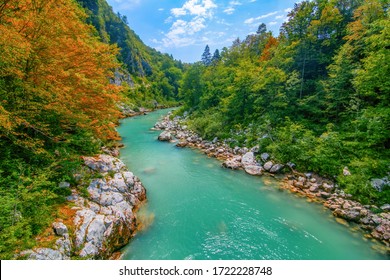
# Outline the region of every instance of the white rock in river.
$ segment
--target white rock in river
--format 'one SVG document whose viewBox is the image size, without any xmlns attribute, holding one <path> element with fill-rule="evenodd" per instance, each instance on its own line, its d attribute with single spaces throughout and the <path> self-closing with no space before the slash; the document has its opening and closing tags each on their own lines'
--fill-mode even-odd
<svg viewBox="0 0 390 280">
<path fill-rule="evenodd" d="M 258 176 L 262 175 L 263 173 L 263 168 L 261 166 L 257 165 L 248 165 L 244 167 L 246 172 L 247 173 L 251 175 Z"/>
<path fill-rule="evenodd" d="M 163 141 L 168 141 L 172 140 L 172 136 L 170 132 L 166 131 L 164 131 L 158 136 L 158 140 Z"/>
<path fill-rule="evenodd" d="M 253 152 L 249 152 L 245 153 L 242 157 L 241 163 L 243 167 L 251 165 L 256 165 L 256 162 L 255 157 Z"/>
<path fill-rule="evenodd" d="M 233 159 L 229 159 L 222 163 L 222 166 L 226 168 L 235 170 L 240 168 L 241 167 L 241 163 L 236 161 Z"/>
</svg>

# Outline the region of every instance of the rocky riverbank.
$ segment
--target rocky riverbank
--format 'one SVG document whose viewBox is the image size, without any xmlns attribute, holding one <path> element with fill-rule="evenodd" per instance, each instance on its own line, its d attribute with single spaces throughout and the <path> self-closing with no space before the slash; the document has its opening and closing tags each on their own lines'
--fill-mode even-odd
<svg viewBox="0 0 390 280">
<path fill-rule="evenodd" d="M 350 195 L 346 194 L 341 190 L 337 186 L 334 182 L 330 180 L 311 173 L 307 173 L 303 174 L 295 171 L 293 163 L 282 164 L 273 161 L 271 155 L 261 152 L 258 146 L 250 148 L 242 147 L 231 148 L 224 142 L 220 141 L 216 138 L 212 141 L 207 141 L 202 138 L 183 124 L 180 117 L 176 117 L 171 119 L 169 114 L 156 124 L 153 129 L 163 131 L 158 138 L 161 141 L 168 141 L 177 142 L 176 147 L 191 147 L 199 149 L 209 156 L 214 157 L 222 161 L 222 166 L 226 168 L 235 169 L 243 169 L 247 173 L 254 176 L 260 176 L 264 174 L 281 177 L 281 188 L 286 189 L 301 196 L 306 197 L 312 201 L 319 202 L 331 210 L 334 216 L 347 222 L 355 223 L 366 232 L 366 237 L 375 239 L 385 244 L 389 254 L 390 242 L 390 205 L 387 204 L 380 207 L 373 205 L 363 205 L 358 202 L 352 200 Z M 348 176 L 349 172 L 348 168 L 344 168 L 343 172 L 344 176 Z"/>
<path fill-rule="evenodd" d="M 95 157 L 84 157 L 84 167 L 79 174 L 74 175 L 79 184 L 72 189 L 72 195 L 67 198 L 68 202 L 60 211 L 63 217 L 59 218 L 52 224 L 52 228 L 47 230 L 42 236 L 38 237 L 41 244 L 46 242 L 47 246 L 21 252 L 17 258 L 46 260 L 87 259 L 110 259 L 115 252 L 127 244 L 137 229 L 136 211 L 142 202 L 146 200 L 146 191 L 139 179 L 133 173 L 128 170 L 123 162 L 115 156 L 120 155 L 118 150 L 104 149 L 111 154 L 102 154 Z M 70 188 L 70 183 L 62 182 L 59 187 Z"/>
</svg>

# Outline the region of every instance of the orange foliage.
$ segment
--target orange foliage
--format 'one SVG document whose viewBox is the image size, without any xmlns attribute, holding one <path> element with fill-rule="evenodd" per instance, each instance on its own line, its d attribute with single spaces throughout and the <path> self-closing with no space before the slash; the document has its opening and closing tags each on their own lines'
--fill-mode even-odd
<svg viewBox="0 0 390 280">
<path fill-rule="evenodd" d="M 77 127 L 91 130 L 99 137 L 103 139 L 116 139 L 117 135 L 113 126 L 120 114 L 116 108 L 115 102 L 118 98 L 119 87 L 109 84 L 109 79 L 113 74 L 112 70 L 117 66 L 116 56 L 117 48 L 100 42 L 94 35 L 93 28 L 84 22 L 86 15 L 72 0 L 25 0 L 19 1 L 9 0 L 0 5 L 0 77 L 9 77 L 20 80 L 23 88 L 19 96 L 11 96 L 7 93 L 0 95 L 0 102 L 7 102 L 0 110 L 2 114 L 0 121 L 0 127 L 10 128 L 9 120 L 12 116 L 31 127 L 44 134 L 51 135 L 51 130 L 45 122 L 45 116 L 56 116 L 63 131 L 69 133 Z"/>
<path fill-rule="evenodd" d="M 265 61 L 270 60 L 273 52 L 273 48 L 274 50 L 278 45 L 279 44 L 278 39 L 273 37 L 274 36 L 270 36 L 265 46 L 260 58 L 260 61 Z"/>
</svg>

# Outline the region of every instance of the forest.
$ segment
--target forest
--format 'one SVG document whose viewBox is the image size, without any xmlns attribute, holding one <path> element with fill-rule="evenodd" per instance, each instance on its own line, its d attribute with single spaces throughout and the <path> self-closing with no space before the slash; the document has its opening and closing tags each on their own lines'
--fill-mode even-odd
<svg viewBox="0 0 390 280">
<path fill-rule="evenodd" d="M 278 35 L 268 31 L 266 24 L 261 24 L 256 32 L 242 40 L 238 38 L 228 47 L 212 52 L 207 45 L 199 63 L 186 64 L 145 45 L 129 26 L 126 16 L 116 14 L 104 0 L 1 0 L 0 5 L 0 259 L 11 259 L 18 251 L 33 247 L 36 243 L 35 237 L 44 231 L 58 214 L 58 208 L 64 203 L 71 190 L 61 187 L 64 181 L 76 186 L 74 175 L 81 166 L 81 156 L 98 154 L 103 146 L 115 146 L 120 138 L 115 128 L 123 116 L 120 107 L 126 106 L 132 110 L 182 105 L 175 114 L 189 113 L 188 126 L 207 139 L 219 138 L 233 146 L 260 147 L 261 152 L 268 152 L 274 161 L 293 164 L 295 169 L 301 172 L 313 172 L 336 181 L 339 187 L 362 203 L 383 205 L 390 202 L 389 174 L 390 166 L 390 25 L 388 0 L 325 0 L 303 1 L 294 6 Z M 381 183 L 374 188 L 372 184 L 374 178 Z M 351 176 L 342 175 L 346 166 Z"/>
<path fill-rule="evenodd" d="M 39 0 L 5 0 L 0 2 L 0 259 L 11 259 L 15 251 L 33 247 L 36 241 L 34 237 L 48 227 L 57 213 L 58 208 L 70 193 L 69 189 L 61 187 L 61 182 L 74 183 L 74 176 L 81 164 L 80 156 L 97 154 L 102 146 L 114 145 L 119 138 L 115 128 L 122 115 L 117 104 L 124 104 L 135 111 L 141 106 L 152 108 L 157 104 L 165 106 L 174 104 L 182 71 L 182 63 L 145 46 L 127 25 L 123 18 L 114 13 L 105 1 Z"/>
<path fill-rule="evenodd" d="M 294 168 L 302 172 L 313 172 L 336 181 L 339 187 L 363 203 L 390 203 L 390 194 L 388 177 L 390 164 L 390 79 L 390 39 L 389 2 L 385 0 L 345 0 L 341 1 L 317 0 L 297 3 L 281 28 L 279 36 L 275 37 L 267 28 L 265 24 L 261 24 L 255 34 L 247 36 L 243 41 L 237 38 L 230 47 L 215 51 L 214 56 L 207 45 L 201 61 L 191 66 L 184 74 L 179 95 L 185 104 L 179 113 L 190 112 L 189 126 L 208 139 L 217 137 L 228 142 L 230 146 L 245 146 L 249 148 L 259 145 L 261 152 L 269 152 L 275 161 L 285 164 L 292 163 Z M 380 185 L 371 186 L 374 178 L 383 178 Z M 343 170 L 346 166 L 352 176 L 343 176 Z"/>
</svg>

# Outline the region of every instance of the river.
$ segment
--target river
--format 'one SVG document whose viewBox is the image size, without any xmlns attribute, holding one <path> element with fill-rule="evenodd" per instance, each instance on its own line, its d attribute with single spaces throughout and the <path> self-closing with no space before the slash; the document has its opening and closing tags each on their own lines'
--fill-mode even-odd
<svg viewBox="0 0 390 280">
<path fill-rule="evenodd" d="M 242 172 L 221 168 L 221 162 L 190 148 L 181 149 L 170 143 L 157 141 L 157 136 L 162 132 L 150 130 L 158 119 L 169 110 L 161 110 L 144 116 L 139 116 L 123 120 L 118 130 L 125 146 L 121 151 L 121 158 L 141 180 L 147 189 L 148 203 L 140 209 L 138 216 L 142 222 L 143 228 L 123 250 L 123 259 L 146 260 L 178 260 L 182 259 L 207 260 L 258 260 L 265 259 L 269 260 L 334 259 L 386 259 L 387 256 L 372 248 L 379 244 L 365 238 L 359 230 L 354 231 L 334 219 L 329 211 L 321 205 L 309 202 L 277 188 L 277 181 L 269 177 L 253 177 Z"/>
</svg>

